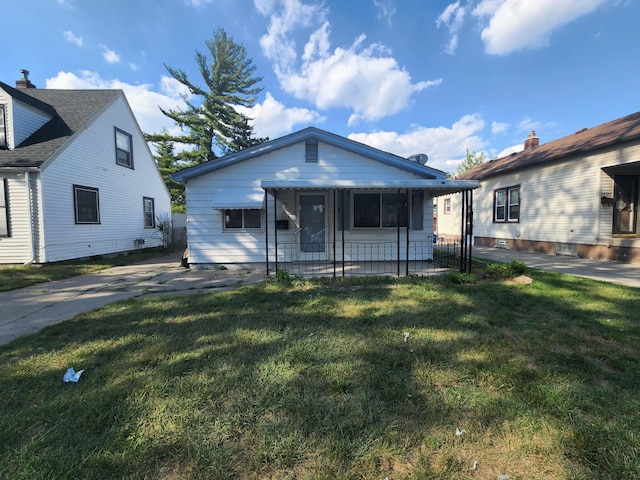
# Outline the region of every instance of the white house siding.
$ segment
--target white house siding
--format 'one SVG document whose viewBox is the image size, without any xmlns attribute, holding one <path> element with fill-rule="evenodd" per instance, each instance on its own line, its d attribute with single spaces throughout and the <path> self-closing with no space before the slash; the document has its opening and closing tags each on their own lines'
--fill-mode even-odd
<svg viewBox="0 0 640 480">
<path fill-rule="evenodd" d="M 42 261 L 49 262 L 132 250 L 137 247 L 136 240 L 144 240 L 142 247 L 162 246 L 162 237 L 157 229 L 144 228 L 143 197 L 154 198 L 156 217 L 168 217 L 170 213 L 170 198 L 165 185 L 132 114 L 123 97 L 119 97 L 92 123 L 83 131 L 56 157 L 48 161 L 42 172 L 44 220 L 43 244 L 47 255 Z M 99 202 L 100 224 L 75 224 L 73 184 L 99 189 Z M 116 164 L 114 126 L 132 135 L 133 139 L 133 170 Z"/>
<path fill-rule="evenodd" d="M 0 263 L 26 263 L 32 261 L 31 233 L 29 219 L 29 207 L 27 183 L 25 174 L 12 174 L 0 173 L 0 180 L 6 177 L 8 186 L 8 200 L 10 229 L 11 237 L 0 237 Z"/>
<path fill-rule="evenodd" d="M 27 138 L 50 120 L 50 116 L 34 109 L 17 101 L 13 101 L 11 114 L 13 125 L 14 141 L 14 145 L 18 146 Z"/>
<path fill-rule="evenodd" d="M 318 146 L 319 159 L 317 163 L 305 163 L 305 142 L 301 143 L 190 179 L 186 185 L 189 262 L 193 267 L 232 263 L 265 263 L 265 242 L 264 219 L 266 214 L 269 221 L 269 261 L 275 261 L 275 239 L 274 230 L 275 220 L 289 218 L 290 229 L 278 231 L 279 254 L 277 259 L 290 259 L 284 249 L 284 244 L 297 242 L 297 193 L 292 190 L 278 190 L 277 197 L 279 206 L 274 217 L 273 197 L 268 195 L 267 210 L 263 212 L 263 228 L 259 231 L 230 232 L 223 229 L 223 212 L 212 207 L 216 191 L 220 188 L 245 190 L 260 186 L 262 180 L 308 181 L 313 180 L 329 185 L 338 180 L 351 181 L 383 181 L 392 178 L 399 180 L 416 179 L 420 177 L 323 143 Z M 345 234 L 349 241 L 397 241 L 397 229 L 348 230 Z M 429 240 L 432 233 L 432 199 L 425 195 L 423 214 L 423 231 L 410 230 L 412 240 Z M 327 242 L 332 241 L 333 224 L 333 195 L 330 190 L 306 190 L 301 193 L 325 193 L 327 197 Z M 341 232 L 337 232 L 339 243 Z M 404 248 L 404 228 L 402 246 Z"/>
<path fill-rule="evenodd" d="M 614 238 L 612 234 L 612 209 L 601 206 L 600 200 L 602 193 L 613 189 L 613 179 L 603 172 L 604 168 L 640 161 L 640 144 L 612 149 L 587 156 L 518 171 L 509 174 L 483 179 L 480 188 L 475 191 L 473 196 L 474 218 L 473 230 L 474 236 L 508 242 L 527 241 L 590 246 L 603 245 L 640 247 L 640 239 Z M 520 221 L 516 223 L 493 223 L 493 193 L 495 189 L 520 185 Z M 438 234 L 459 239 L 460 194 L 438 198 Z M 451 198 L 451 214 L 444 214 L 444 198 Z"/>
</svg>

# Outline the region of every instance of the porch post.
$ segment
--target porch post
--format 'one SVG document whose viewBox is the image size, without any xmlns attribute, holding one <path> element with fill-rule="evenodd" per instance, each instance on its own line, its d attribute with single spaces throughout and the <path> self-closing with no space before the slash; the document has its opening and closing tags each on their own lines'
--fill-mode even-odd
<svg viewBox="0 0 640 480">
<path fill-rule="evenodd" d="M 462 196 L 461 209 L 461 225 L 460 248 L 460 262 L 459 269 L 460 273 L 464 273 L 465 259 L 466 233 L 465 224 L 466 226 L 466 189 L 461 192 Z"/>
<path fill-rule="evenodd" d="M 333 277 L 335 280 L 336 274 L 336 243 L 337 221 L 337 192 L 335 188 L 333 191 L 333 232 L 332 236 L 333 254 L 332 258 L 333 270 Z"/>
<path fill-rule="evenodd" d="M 400 233 L 401 229 L 400 222 L 401 215 L 400 194 L 400 188 L 397 191 L 397 197 L 396 201 L 397 205 L 397 220 L 396 218 L 397 226 L 397 276 L 400 277 Z"/>
<path fill-rule="evenodd" d="M 342 246 L 342 255 L 341 253 L 342 261 L 342 276 L 344 279 L 345 273 L 345 230 L 346 230 L 344 222 L 345 222 L 345 200 L 344 195 L 345 191 L 343 188 L 341 191 L 341 228 L 342 236 L 341 234 Z M 349 199 L 347 196 L 347 202 Z"/>
<path fill-rule="evenodd" d="M 409 251 L 410 241 L 409 237 L 410 233 L 411 205 L 411 202 L 413 198 L 413 192 L 414 191 L 407 189 L 407 205 L 406 209 L 407 213 L 406 236 L 406 251 L 405 276 L 409 276 Z"/>
<path fill-rule="evenodd" d="M 468 210 L 467 218 L 468 224 L 468 229 L 467 229 L 469 241 L 468 254 L 468 267 L 467 272 L 471 274 L 472 268 L 472 255 L 473 233 L 473 190 L 468 190 L 469 195 Z"/>
<path fill-rule="evenodd" d="M 269 275 L 269 262 L 268 247 L 269 243 L 268 228 L 268 198 L 267 191 L 265 188 L 265 200 L 264 198 L 265 206 L 265 242 L 266 268 L 266 272 L 267 278 Z"/>
<path fill-rule="evenodd" d="M 273 189 L 274 207 L 274 229 L 275 251 L 275 269 L 277 274 L 278 266 L 278 244 L 277 221 L 277 189 Z"/>
</svg>

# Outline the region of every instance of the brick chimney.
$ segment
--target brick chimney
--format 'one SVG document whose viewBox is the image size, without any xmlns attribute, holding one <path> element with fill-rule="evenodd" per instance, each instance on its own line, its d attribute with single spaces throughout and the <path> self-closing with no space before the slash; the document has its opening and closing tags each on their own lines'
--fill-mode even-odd
<svg viewBox="0 0 640 480">
<path fill-rule="evenodd" d="M 25 69 L 22 69 L 21 72 L 23 76 L 24 77 L 16 81 L 16 88 L 20 88 L 24 89 L 29 88 L 36 88 L 36 86 L 28 79 L 29 71 Z"/>
<path fill-rule="evenodd" d="M 536 131 L 531 131 L 528 136 L 528 137 L 524 142 L 524 149 L 525 151 L 537 147 L 539 144 L 539 139 L 536 135 Z"/>
</svg>

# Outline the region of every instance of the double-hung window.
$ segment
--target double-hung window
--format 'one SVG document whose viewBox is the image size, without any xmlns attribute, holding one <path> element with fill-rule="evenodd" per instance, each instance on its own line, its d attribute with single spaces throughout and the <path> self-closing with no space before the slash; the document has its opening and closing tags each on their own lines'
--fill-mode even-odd
<svg viewBox="0 0 640 480">
<path fill-rule="evenodd" d="M 261 229 L 261 219 L 262 217 L 260 209 L 227 209 L 223 211 L 224 219 L 224 228 L 229 230 L 234 229 L 246 230 L 253 229 Z"/>
<path fill-rule="evenodd" d="M 353 224 L 354 228 L 369 228 L 406 227 L 408 224 L 408 195 L 406 192 L 398 193 L 395 192 L 391 193 L 353 193 Z"/>
<path fill-rule="evenodd" d="M 520 202 L 519 185 L 510 187 L 494 190 L 494 222 L 519 222 Z"/>
<path fill-rule="evenodd" d="M 132 136 L 122 130 L 115 128 L 116 164 L 133 169 L 133 159 Z"/>
<path fill-rule="evenodd" d="M 155 216 L 154 199 L 149 197 L 143 197 L 143 206 L 144 224 L 144 228 L 155 228 Z"/>
<path fill-rule="evenodd" d="M 449 198 L 445 198 L 444 201 L 444 213 L 446 214 L 450 214 L 451 212 L 451 199 Z"/>
<path fill-rule="evenodd" d="M 0 149 L 7 148 L 8 144 L 7 143 L 6 122 L 5 117 L 5 105 L 0 104 Z"/>
<path fill-rule="evenodd" d="M 2 178 L 4 179 L 0 179 L 0 237 L 11 237 L 10 223 L 9 208 L 8 182 L 6 178 Z"/>
<path fill-rule="evenodd" d="M 87 187 L 86 186 L 74 185 L 73 187 L 74 195 L 75 217 L 75 224 L 100 224 L 99 203 L 99 192 L 97 188 Z"/>
</svg>

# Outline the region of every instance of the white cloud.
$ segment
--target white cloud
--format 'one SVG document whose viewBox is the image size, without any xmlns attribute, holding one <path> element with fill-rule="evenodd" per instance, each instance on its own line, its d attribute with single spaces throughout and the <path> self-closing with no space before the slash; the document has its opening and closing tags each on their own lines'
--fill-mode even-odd
<svg viewBox="0 0 640 480">
<path fill-rule="evenodd" d="M 304 5 L 298 0 L 254 0 L 257 9 L 270 19 L 268 33 L 261 38 L 261 46 L 265 55 L 275 63 L 274 69 L 284 91 L 300 99 L 309 101 L 319 109 L 348 108 L 353 112 L 349 118 L 350 125 L 362 120 L 375 120 L 397 113 L 411 104 L 412 96 L 423 89 L 441 84 L 441 79 L 413 83 L 409 73 L 402 69 L 384 46 L 377 44 L 364 45 L 365 35 L 360 35 L 348 49 L 339 47 L 330 52 L 330 23 L 324 20 L 327 11 L 315 5 Z M 299 60 L 293 34 L 300 28 L 308 27 L 320 24 L 310 35 Z"/>
<path fill-rule="evenodd" d="M 101 47 L 103 51 L 103 57 L 108 63 L 113 64 L 119 63 L 121 59 L 119 55 L 114 51 L 103 45 Z"/>
<path fill-rule="evenodd" d="M 520 152 L 524 150 L 524 143 L 520 143 L 506 148 L 497 154 L 495 158 L 502 158 L 511 155 L 511 154 Z"/>
<path fill-rule="evenodd" d="M 552 32 L 556 29 L 592 12 L 610 0 L 536 0 L 532 1 L 520 0 L 482 0 L 471 13 L 475 16 L 482 19 L 489 17 L 488 22 L 481 32 L 481 37 L 485 44 L 486 52 L 490 54 L 504 55 L 527 48 L 539 48 L 547 45 Z"/>
<path fill-rule="evenodd" d="M 496 134 L 503 133 L 509 129 L 510 125 L 510 124 L 502 122 L 493 121 L 492 124 L 492 134 Z"/>
<path fill-rule="evenodd" d="M 274 99 L 271 93 L 267 92 L 264 102 L 256 105 L 252 109 L 244 108 L 237 109 L 252 119 L 250 122 L 254 129 L 256 136 L 275 138 L 292 131 L 296 125 L 305 124 L 320 123 L 326 120 L 317 112 L 303 108 L 287 108 L 281 103 Z"/>
<path fill-rule="evenodd" d="M 68 42 L 73 43 L 79 47 L 83 47 L 83 38 L 75 35 L 72 31 L 68 30 L 64 32 L 64 36 Z"/>
<path fill-rule="evenodd" d="M 466 155 L 466 149 L 473 151 L 479 151 L 488 144 L 480 135 L 485 125 L 484 121 L 477 113 L 464 116 L 450 127 L 425 127 L 419 126 L 404 134 L 393 132 L 355 133 L 348 135 L 351 139 L 406 158 L 411 155 L 419 153 L 425 153 L 430 157 L 427 165 L 445 171 L 455 171 L 459 162 Z"/>
<path fill-rule="evenodd" d="M 158 133 L 165 127 L 170 133 L 179 134 L 180 130 L 172 121 L 161 113 L 158 107 L 166 109 L 177 109 L 184 106 L 184 102 L 177 94 L 181 89 L 172 83 L 179 83 L 174 79 L 163 76 L 160 86 L 161 92 L 154 92 L 152 84 L 130 85 L 116 79 L 108 80 L 101 78 L 99 74 L 89 71 L 81 71 L 79 76 L 73 73 L 60 71 L 56 76 L 46 80 L 46 88 L 55 89 L 122 89 L 142 130 L 151 133 Z"/>
<path fill-rule="evenodd" d="M 373 0 L 373 4 L 378 10 L 378 17 L 386 19 L 389 24 L 391 24 L 391 20 L 393 16 L 396 12 L 396 8 L 394 4 L 396 2 L 393 0 Z"/>
<path fill-rule="evenodd" d="M 460 5 L 460 1 L 455 1 L 457 2 L 448 5 L 436 21 L 436 26 L 439 28 L 444 25 L 449 31 L 450 37 L 444 51 L 448 54 L 453 54 L 457 48 L 458 42 L 458 34 L 463 22 L 466 12 L 465 7 Z"/>
</svg>

